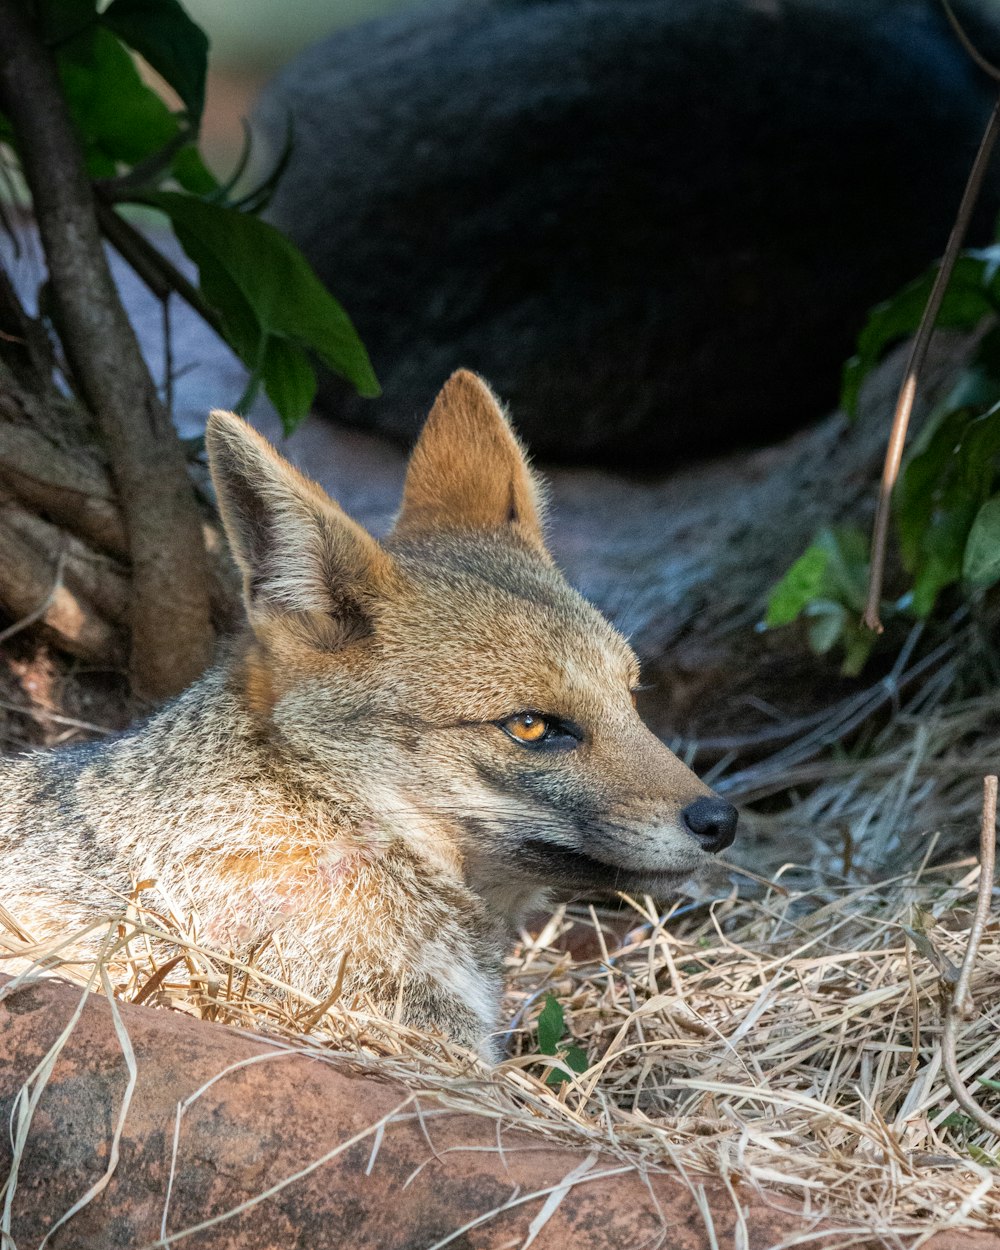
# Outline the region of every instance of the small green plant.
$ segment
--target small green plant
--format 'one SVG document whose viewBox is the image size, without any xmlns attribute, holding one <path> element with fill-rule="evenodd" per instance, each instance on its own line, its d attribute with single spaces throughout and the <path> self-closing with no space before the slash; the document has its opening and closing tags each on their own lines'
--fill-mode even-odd
<svg viewBox="0 0 1000 1250">
<path fill-rule="evenodd" d="M 537 1033 L 538 1047 L 541 1054 L 553 1057 L 561 1061 L 574 1072 L 581 1073 L 588 1068 L 588 1060 L 586 1054 L 581 1048 L 567 1041 L 563 1008 L 555 996 L 549 992 L 537 1021 Z M 571 1078 L 563 1071 L 553 1068 L 546 1077 L 547 1084 L 559 1086 Z"/>
<path fill-rule="evenodd" d="M 953 1112 L 942 1120 L 940 1126 L 951 1130 L 959 1140 L 962 1147 L 973 1161 L 983 1166 L 995 1169 L 1000 1167 L 1000 1162 L 996 1157 L 969 1140 L 971 1136 L 980 1131 L 979 1127 L 972 1118 L 961 1112 Z M 979 1077 L 978 1082 L 985 1087 L 996 1090 L 1000 1085 L 996 1082 Z"/>
<path fill-rule="evenodd" d="M 818 654 L 826 654 L 839 643 L 844 649 L 843 671 L 849 676 L 860 672 L 870 653 L 875 636 L 861 626 L 860 619 L 864 606 L 868 569 L 867 537 L 857 529 L 824 527 L 771 592 L 764 624 L 768 629 L 786 625 L 802 617 L 807 618 L 810 647 Z"/>
<path fill-rule="evenodd" d="M 883 605 L 882 620 L 931 618 L 944 590 L 958 586 L 968 598 L 1000 582 L 1000 328 L 984 332 L 954 388 L 934 412 L 909 451 L 893 496 L 893 513 L 899 553 L 907 581 L 896 598 Z M 825 527 L 771 591 L 764 626 L 771 629 L 806 618 L 811 648 L 822 655 L 839 646 L 843 653 L 843 671 L 850 676 L 862 671 L 877 638 L 861 624 L 868 574 L 868 537 L 857 529 Z M 873 310 L 859 338 L 857 354 L 845 364 L 841 403 L 848 415 L 855 416 L 862 383 L 892 345 L 916 331 L 935 275 L 934 269 Z M 986 249 L 965 252 L 957 261 L 936 325 L 969 331 L 1000 312 L 1000 244 Z"/>
</svg>

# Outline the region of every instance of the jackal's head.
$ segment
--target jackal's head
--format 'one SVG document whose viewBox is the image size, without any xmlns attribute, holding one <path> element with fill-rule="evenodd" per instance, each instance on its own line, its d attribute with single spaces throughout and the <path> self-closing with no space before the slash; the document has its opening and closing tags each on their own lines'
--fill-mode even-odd
<svg viewBox="0 0 1000 1250">
<path fill-rule="evenodd" d="M 235 416 L 213 413 L 207 435 L 212 471 L 232 548 L 243 572 L 252 637 L 243 669 L 246 700 L 283 759 L 295 760 L 299 785 L 334 792 L 359 812 L 359 826 L 418 841 L 429 853 L 451 855 L 471 884 L 500 906 L 538 886 L 665 891 L 733 840 L 737 815 L 651 734 L 634 710 L 638 662 L 624 639 L 557 572 L 543 542 L 538 487 L 506 419 L 489 389 L 475 375 L 461 370 L 442 389 L 411 458 L 399 517 L 390 537 L 379 543 Z"/>
</svg>

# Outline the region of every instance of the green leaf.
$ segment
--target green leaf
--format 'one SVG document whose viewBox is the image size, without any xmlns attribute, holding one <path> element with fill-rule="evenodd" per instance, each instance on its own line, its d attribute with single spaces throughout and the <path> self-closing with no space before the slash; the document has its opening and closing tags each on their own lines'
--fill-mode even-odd
<svg viewBox="0 0 1000 1250">
<path fill-rule="evenodd" d="M 841 642 L 844 648 L 844 659 L 841 665 L 841 673 L 847 677 L 855 677 L 859 675 L 869 659 L 877 641 L 877 634 L 858 621 L 852 620 L 845 623 L 842 633 Z"/>
<path fill-rule="evenodd" d="M 970 529 L 963 557 L 962 575 L 965 581 L 975 587 L 988 587 L 1000 580 L 1000 495 L 995 495 L 984 503 L 977 513 Z"/>
<path fill-rule="evenodd" d="M 197 235 L 190 233 L 183 235 L 175 226 L 175 230 L 188 256 L 198 268 L 201 291 L 207 301 L 221 316 L 227 341 L 236 353 L 251 369 L 254 387 L 258 382 L 266 344 L 266 335 L 253 308 L 245 297 L 238 283 L 233 280 L 225 266 L 219 263 L 212 249 L 203 245 Z"/>
<path fill-rule="evenodd" d="M 824 582 L 824 588 L 828 597 L 860 615 L 865 606 L 869 571 L 869 538 L 861 530 L 848 526 L 835 527 L 823 527 L 818 533 L 815 541 L 829 553 Z"/>
<path fill-rule="evenodd" d="M 862 383 L 890 347 L 913 334 L 920 323 L 937 271 L 935 267 L 905 287 L 891 299 L 879 304 L 871 311 L 858 339 L 857 352 L 845 365 L 842 379 L 841 406 L 851 416 L 855 415 Z M 972 329 L 986 316 L 996 310 L 996 298 L 992 286 L 995 280 L 997 249 L 964 252 L 957 261 L 935 324 L 940 327 Z"/>
<path fill-rule="evenodd" d="M 563 1057 L 568 1066 L 576 1073 L 581 1073 L 587 1070 L 589 1066 L 589 1061 L 586 1052 L 576 1045 L 572 1045 L 567 1048 Z"/>
<path fill-rule="evenodd" d="M 967 495 L 985 501 L 996 476 L 997 457 L 1000 452 L 1000 405 L 968 422 L 958 450 L 958 469 L 961 479 L 962 489 Z"/>
<path fill-rule="evenodd" d="M 211 196 L 219 190 L 219 183 L 205 164 L 195 144 L 188 144 L 177 153 L 172 163 L 171 172 L 177 183 L 186 191 L 198 196 Z"/>
<path fill-rule="evenodd" d="M 972 1118 L 960 1112 L 952 1112 L 940 1122 L 942 1127 L 958 1129 L 967 1134 L 976 1130 L 976 1123 Z"/>
<path fill-rule="evenodd" d="M 808 605 L 820 595 L 823 585 L 829 557 L 829 551 L 817 544 L 813 544 L 792 565 L 781 580 L 772 589 L 769 596 L 765 621 L 767 629 L 783 626 L 795 621 Z"/>
<path fill-rule="evenodd" d="M 573 1045 L 560 1050 L 554 1057 L 566 1064 L 573 1072 L 578 1074 L 587 1070 L 589 1063 L 586 1053 L 579 1047 Z M 557 1087 L 570 1080 L 568 1074 L 560 1069 L 553 1068 L 546 1077 L 546 1084 Z"/>
<path fill-rule="evenodd" d="M 252 371 L 252 383 L 261 380 L 281 416 L 287 433 L 302 419 L 314 392 L 315 382 L 306 380 L 310 352 L 347 380 L 364 396 L 376 396 L 380 390 L 364 348 L 342 306 L 327 292 L 294 245 L 270 225 L 236 209 L 176 192 L 157 192 L 141 199 L 167 213 L 183 249 L 198 267 L 203 295 L 220 315 L 228 341 Z"/>
<path fill-rule="evenodd" d="M 555 1055 L 564 1030 L 564 1014 L 561 1005 L 553 994 L 549 993 L 546 997 L 546 1001 L 537 1023 L 539 1051 L 544 1054 Z"/>
<path fill-rule="evenodd" d="M 838 603 L 819 599 L 805 608 L 805 615 L 811 619 L 808 630 L 809 643 L 814 652 L 821 655 L 829 652 L 836 645 L 840 645 L 845 653 L 840 670 L 844 676 L 853 677 L 859 675 L 870 657 L 878 636 L 862 624 L 859 614 Z"/>
<path fill-rule="evenodd" d="M 55 55 L 63 89 L 75 127 L 83 145 L 88 170 L 92 176 L 112 176 L 121 164 L 133 165 L 159 151 L 177 136 L 180 124 L 157 94 L 143 83 L 131 57 L 115 36 L 95 24 L 59 46 Z"/>
<path fill-rule="evenodd" d="M 101 15 L 101 23 L 126 44 L 140 54 L 148 63 L 177 93 L 184 105 L 190 122 L 195 129 L 199 126 L 204 106 L 209 41 L 204 32 L 188 15 L 178 0 L 114 0 Z"/>
<path fill-rule="evenodd" d="M 861 616 L 866 600 L 869 569 L 868 535 L 853 527 L 822 527 L 812 543 L 772 592 L 766 625 L 787 624 L 801 615 L 807 618 L 807 636 L 812 650 L 818 654 L 826 654 L 839 644 L 844 650 L 842 673 L 855 677 L 865 665 L 876 642 L 876 636 L 862 624 Z"/>
<path fill-rule="evenodd" d="M 984 412 L 1000 403 L 1000 328 L 995 328 L 982 336 L 970 361 L 959 373 L 956 382 L 941 406 L 945 412 L 963 408 L 975 411 Z M 924 425 L 924 430 L 933 425 L 933 421 Z"/>
<path fill-rule="evenodd" d="M 867 591 L 868 569 L 868 539 L 861 531 L 850 527 L 822 527 L 805 553 L 795 561 L 783 578 L 771 591 L 765 624 L 769 628 L 789 624 L 809 609 L 812 616 L 834 615 L 838 604 L 859 615 L 863 609 Z M 829 649 L 828 633 L 835 627 L 829 622 L 816 623 L 813 628 L 820 653 Z"/>
<path fill-rule="evenodd" d="M 963 577 L 967 544 L 974 521 L 993 490 L 1000 447 L 1000 406 L 980 416 L 964 408 L 945 415 L 909 462 L 900 479 L 895 498 L 896 520 L 904 562 L 914 576 L 912 608 L 917 617 L 928 617 L 941 591 Z"/>
<path fill-rule="evenodd" d="M 920 557 L 912 591 L 912 610 L 918 618 L 925 619 L 930 615 L 941 591 L 959 580 L 962 573 L 962 559 L 967 538 L 976 510 L 974 505 L 968 502 L 945 511 L 935 512 L 922 538 Z"/>
<path fill-rule="evenodd" d="M 316 376 L 304 349 L 284 339 L 272 336 L 268 339 L 261 371 L 267 393 L 286 425 L 294 428 L 307 416 L 315 397 L 317 389 Z"/>
<path fill-rule="evenodd" d="M 846 610 L 842 605 L 825 600 L 808 604 L 804 612 L 811 618 L 808 630 L 808 637 L 811 649 L 817 654 L 822 655 L 830 651 L 841 637 L 847 616 Z"/>
<path fill-rule="evenodd" d="M 945 414 L 928 434 L 917 443 L 902 472 L 894 496 L 894 510 L 901 551 L 905 565 L 910 572 L 915 572 L 919 563 L 923 536 L 929 525 L 936 506 L 935 495 L 940 489 L 971 416 L 968 409 Z"/>
</svg>

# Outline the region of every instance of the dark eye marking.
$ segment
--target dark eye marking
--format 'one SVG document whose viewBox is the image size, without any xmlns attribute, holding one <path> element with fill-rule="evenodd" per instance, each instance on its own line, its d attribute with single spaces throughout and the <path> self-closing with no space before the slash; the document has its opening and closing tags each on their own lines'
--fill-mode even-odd
<svg viewBox="0 0 1000 1250">
<path fill-rule="evenodd" d="M 573 749 L 583 738 L 583 732 L 575 724 L 535 711 L 524 711 L 512 715 L 497 723 L 498 727 L 519 745 L 532 749 Z"/>
</svg>

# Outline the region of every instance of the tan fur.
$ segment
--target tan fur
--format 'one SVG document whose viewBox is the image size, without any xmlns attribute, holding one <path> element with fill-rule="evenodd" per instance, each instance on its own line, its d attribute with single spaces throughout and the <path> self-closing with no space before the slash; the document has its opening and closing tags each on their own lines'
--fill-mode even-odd
<svg viewBox="0 0 1000 1250">
<path fill-rule="evenodd" d="M 137 881 L 153 880 L 149 897 L 196 917 L 209 940 L 242 953 L 260 947 L 260 966 L 326 998 L 343 965 L 345 1002 L 366 1001 L 417 1026 L 436 1029 L 492 1055 L 505 946 L 522 913 L 552 890 L 627 888 L 663 894 L 706 857 L 680 813 L 709 790 L 644 728 L 632 705 L 638 664 L 623 638 L 563 581 L 544 549 L 538 486 L 500 408 L 484 383 L 463 370 L 446 383 L 411 459 L 398 526 L 381 544 L 235 416 L 213 413 L 206 436 L 222 515 L 245 582 L 249 629 L 214 669 L 141 728 L 108 743 L 0 762 L 0 901 L 41 935 L 119 908 Z M 501 726 L 525 711 L 574 727 L 534 749 L 515 741 Z"/>
<path fill-rule="evenodd" d="M 457 371 L 439 394 L 412 455 L 396 529 L 397 536 L 440 533 L 449 529 L 499 531 L 509 528 L 548 559 L 542 536 L 540 490 L 528 467 L 523 450 L 506 420 L 499 419 L 499 403 L 484 382 L 468 370 Z"/>
</svg>

